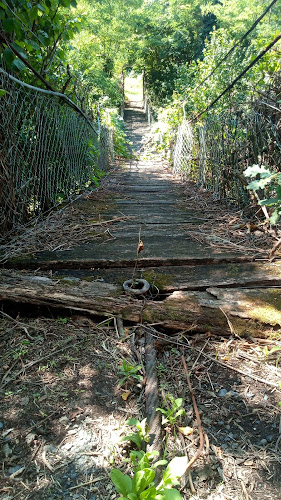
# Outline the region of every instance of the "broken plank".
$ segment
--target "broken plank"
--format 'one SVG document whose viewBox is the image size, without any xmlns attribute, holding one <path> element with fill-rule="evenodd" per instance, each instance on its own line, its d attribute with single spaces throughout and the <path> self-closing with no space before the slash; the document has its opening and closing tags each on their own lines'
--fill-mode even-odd
<svg viewBox="0 0 281 500">
<path fill-rule="evenodd" d="M 275 308 L 274 322 L 270 320 L 270 315 L 264 315 L 261 308 L 258 316 L 258 308 L 254 317 L 251 313 L 253 302 L 252 298 L 247 302 L 246 298 L 241 306 L 241 299 L 230 303 L 229 296 L 219 296 L 221 289 L 210 289 L 211 293 L 176 291 L 162 301 L 139 300 L 123 294 L 118 286 L 101 282 L 90 282 L 67 283 L 57 282 L 44 277 L 8 272 L 1 272 L 0 277 L 0 300 L 58 308 L 88 313 L 95 315 L 108 317 L 119 316 L 126 320 L 138 323 L 144 322 L 150 324 L 159 323 L 168 329 L 183 330 L 193 332 L 209 332 L 216 335 L 228 335 L 233 329 L 241 335 L 248 334 L 255 336 L 263 337 L 270 334 L 273 327 L 281 327 L 281 309 Z M 275 301 L 281 299 L 281 289 L 271 289 L 271 293 Z M 264 308 L 267 307 L 266 299 L 267 295 L 264 299 Z M 232 296 L 235 291 L 228 291 Z M 234 327 L 230 328 L 230 320 Z M 272 307 L 271 302 L 268 307 Z"/>
</svg>

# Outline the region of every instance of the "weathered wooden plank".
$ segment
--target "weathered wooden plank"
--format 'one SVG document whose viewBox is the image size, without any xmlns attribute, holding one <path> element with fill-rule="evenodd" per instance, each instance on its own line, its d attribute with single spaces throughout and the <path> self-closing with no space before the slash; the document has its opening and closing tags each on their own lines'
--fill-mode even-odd
<svg viewBox="0 0 281 500">
<path fill-rule="evenodd" d="M 30 257 L 22 256 L 9 259 L 3 264 L 3 267 L 15 269 L 37 269 L 46 270 L 69 269 L 87 269 L 132 268 L 135 262 L 135 252 L 132 251 L 132 258 L 112 259 L 114 258 L 87 258 L 87 254 L 92 253 L 87 251 L 86 247 L 83 255 L 81 247 L 78 250 L 72 249 L 68 251 L 56 252 L 41 252 Z M 216 254 L 212 255 L 206 251 L 205 257 L 196 254 L 182 258 L 174 257 L 163 257 L 139 258 L 139 268 L 147 268 L 167 266 L 184 266 L 232 263 L 253 262 L 254 256 L 226 253 Z"/>
<path fill-rule="evenodd" d="M 120 316 L 124 319 L 135 322 L 160 323 L 166 328 L 196 332 L 209 332 L 213 334 L 226 335 L 230 333 L 230 319 L 235 331 L 241 335 L 249 333 L 258 336 L 263 336 L 270 332 L 273 326 L 281 327 L 281 289 L 266 290 L 266 296 L 259 295 L 259 303 L 253 315 L 254 298 L 251 294 L 253 290 L 247 292 L 234 290 L 222 291 L 229 294 L 223 296 L 220 289 L 210 289 L 210 293 L 177 291 L 168 296 L 165 300 L 156 302 L 134 299 L 121 293 L 119 288 L 115 285 L 99 282 L 85 282 L 62 284 L 47 278 L 6 272 L 0 274 L 0 300 L 40 305 L 88 313 L 100 316 Z M 272 320 L 269 312 L 274 309 L 274 316 Z"/>
<path fill-rule="evenodd" d="M 169 293 L 178 290 L 203 291 L 210 287 L 231 288 L 248 287 L 248 288 L 265 286 L 268 287 L 281 286 L 281 261 L 274 262 L 245 262 L 223 263 L 221 262 L 207 265 L 173 266 L 151 267 L 145 267 L 140 264 L 137 276 L 145 278 L 148 282 L 157 286 L 161 293 Z M 128 268 L 119 268 L 80 270 L 63 269 L 55 272 L 56 276 L 63 278 L 78 278 L 90 281 L 99 280 L 109 283 L 115 284 L 121 287 L 123 282 L 132 277 L 134 269 L 132 266 Z"/>
</svg>

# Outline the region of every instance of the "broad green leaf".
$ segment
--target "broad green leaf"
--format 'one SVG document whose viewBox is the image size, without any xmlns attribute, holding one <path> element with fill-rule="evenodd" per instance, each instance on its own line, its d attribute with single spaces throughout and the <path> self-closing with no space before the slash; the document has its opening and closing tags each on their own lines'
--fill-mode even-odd
<svg viewBox="0 0 281 500">
<path fill-rule="evenodd" d="M 153 466 L 151 467 L 156 468 L 159 466 L 165 465 L 167 464 L 167 460 L 160 460 L 155 463 L 151 465 Z"/>
<path fill-rule="evenodd" d="M 151 486 L 151 487 L 147 489 L 140 494 L 140 499 L 143 500 L 148 499 L 146 500 L 151 500 L 155 498 L 157 494 L 157 491 L 155 487 L 153 486 Z"/>
<path fill-rule="evenodd" d="M 275 198 L 271 198 L 267 199 L 264 199 L 259 201 L 259 204 L 262 206 L 272 206 L 281 201 L 279 200 L 281 199 Z"/>
<path fill-rule="evenodd" d="M 8 33 L 12 33 L 15 29 L 15 22 L 14 18 L 7 18 L 2 20 L 2 26 L 5 32 L 6 31 Z"/>
<path fill-rule="evenodd" d="M 45 8 L 43 4 L 37 3 L 37 8 L 43 12 L 45 12 L 46 9 Z"/>
<path fill-rule="evenodd" d="M 138 494 L 145 490 L 150 484 L 153 480 L 155 476 L 155 472 L 153 469 L 147 468 L 136 472 L 136 473 L 133 478 L 132 483 L 132 487 L 133 491 L 138 493 Z"/>
<path fill-rule="evenodd" d="M 4 55 L 5 60 L 8 65 L 9 66 L 10 66 L 15 58 L 15 56 L 12 50 L 8 47 L 4 50 L 3 56 Z"/>
<path fill-rule="evenodd" d="M 133 425 L 137 426 L 135 425 L 139 422 L 138 420 L 134 418 L 131 418 L 127 420 L 126 425 L 133 426 Z"/>
<path fill-rule="evenodd" d="M 69 7 L 71 3 L 71 0 L 60 0 L 59 2 L 62 6 L 67 7 Z"/>
<path fill-rule="evenodd" d="M 0 89 L 0 97 L 4 96 L 4 95 L 9 93 L 5 90 L 3 89 Z"/>
<path fill-rule="evenodd" d="M 22 46 L 18 44 L 20 44 L 23 42 L 17 42 L 16 40 L 16 42 L 12 44 L 12 47 L 16 49 L 21 56 L 26 59 L 27 59 L 27 55 L 25 53 L 22 49 Z M 24 46 L 24 43 L 23 44 Z"/>
<path fill-rule="evenodd" d="M 182 398 L 179 398 L 174 401 L 176 407 L 179 408 L 182 406 L 183 400 Z"/>
<path fill-rule="evenodd" d="M 123 474 L 120 470 L 116 469 L 112 469 L 110 475 L 111 479 L 115 486 L 118 493 L 119 493 L 126 497 L 132 490 L 132 482 L 131 478 L 127 475 Z"/>
<path fill-rule="evenodd" d="M 175 457 L 168 465 L 166 469 L 163 473 L 163 480 L 165 485 L 170 484 L 178 484 L 178 483 L 177 479 L 181 477 L 185 472 L 188 462 L 188 458 L 185 456 L 181 457 Z"/>
<path fill-rule="evenodd" d="M 29 45 L 35 50 L 40 50 L 40 47 L 38 43 L 32 40 L 28 40 Z"/>
<path fill-rule="evenodd" d="M 31 8 L 28 12 L 28 16 L 31 22 L 34 22 L 35 20 L 38 16 L 38 10 L 37 6 L 35 6 Z"/>
<path fill-rule="evenodd" d="M 136 444 L 136 445 L 140 450 L 142 446 L 142 441 L 138 434 L 134 433 L 135 434 L 126 435 L 128 436 L 124 436 L 119 440 L 122 442 L 126 441 L 130 441 Z"/>
<path fill-rule="evenodd" d="M 268 177 L 263 179 L 257 180 L 255 180 L 251 182 L 247 185 L 247 189 L 255 191 L 259 189 L 262 189 L 271 182 L 271 177 Z"/>
<path fill-rule="evenodd" d="M 163 491 L 165 499 L 168 500 L 182 500 L 182 497 L 178 490 L 174 489 L 169 489 L 165 488 Z"/>
<path fill-rule="evenodd" d="M 255 177 L 256 175 L 260 175 L 261 178 L 271 176 L 273 172 L 271 172 L 268 168 L 263 165 L 254 165 L 249 167 L 244 171 L 244 175 L 247 177 Z"/>
<path fill-rule="evenodd" d="M 12 66 L 14 66 L 17 70 L 21 71 L 26 70 L 27 66 L 18 58 L 15 58 L 12 64 Z"/>
</svg>

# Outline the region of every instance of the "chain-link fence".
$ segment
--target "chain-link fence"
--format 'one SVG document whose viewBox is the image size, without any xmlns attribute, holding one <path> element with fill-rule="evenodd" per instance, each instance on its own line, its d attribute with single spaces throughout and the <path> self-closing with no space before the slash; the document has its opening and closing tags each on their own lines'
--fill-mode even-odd
<svg viewBox="0 0 281 500">
<path fill-rule="evenodd" d="M 278 109 L 271 113 L 262 108 L 249 111 L 225 112 L 218 114 L 209 114 L 203 124 L 192 126 L 184 120 L 178 131 L 174 154 L 174 172 L 181 175 L 187 175 L 195 180 L 201 186 L 213 191 L 215 198 L 243 207 L 249 205 L 249 194 L 246 188 L 247 181 L 242 172 L 249 166 L 256 164 L 262 164 L 276 170 L 281 171 L 281 114 Z"/>
<path fill-rule="evenodd" d="M 0 228 L 2 234 L 21 225 L 33 217 L 45 212 L 60 203 L 71 198 L 95 181 L 100 170 L 106 170 L 113 155 L 113 142 L 112 131 L 91 121 L 70 102 L 58 94 L 32 87 L 12 77 L 0 69 L 0 111 L 1 115 L 0 128 Z"/>
</svg>

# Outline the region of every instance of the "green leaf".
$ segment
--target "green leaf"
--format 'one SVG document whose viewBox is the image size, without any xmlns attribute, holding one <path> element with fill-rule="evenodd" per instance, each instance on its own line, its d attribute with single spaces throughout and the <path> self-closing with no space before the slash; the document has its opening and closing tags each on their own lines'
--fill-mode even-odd
<svg viewBox="0 0 281 500">
<path fill-rule="evenodd" d="M 275 225 L 278 221 L 280 217 L 280 213 L 279 209 L 276 209 L 272 214 L 269 220 L 272 225 Z"/>
<path fill-rule="evenodd" d="M 127 420 L 126 425 L 132 426 L 134 425 L 136 426 L 139 422 L 138 420 L 134 418 L 131 418 Z"/>
<path fill-rule="evenodd" d="M 9 93 L 5 90 L 3 89 L 0 89 L 0 97 L 4 96 L 4 95 Z"/>
<path fill-rule="evenodd" d="M 143 500 L 148 499 L 146 500 L 151 500 L 155 498 L 157 494 L 157 491 L 155 487 L 153 486 L 151 486 L 151 487 L 147 489 L 140 494 L 140 499 Z"/>
<path fill-rule="evenodd" d="M 128 436 L 124 436 L 119 440 L 122 442 L 126 441 L 130 441 L 136 444 L 137 448 L 140 449 L 142 448 L 142 441 L 140 437 L 137 433 L 133 433 L 135 434 L 126 435 Z"/>
<path fill-rule="evenodd" d="M 127 475 L 123 474 L 120 470 L 116 469 L 112 469 L 110 475 L 111 479 L 114 484 L 117 491 L 119 493 L 126 497 L 132 490 L 132 482 L 131 478 Z"/>
<path fill-rule="evenodd" d="M 39 50 L 38 51 L 40 50 L 40 47 L 38 43 L 32 40 L 28 40 L 28 44 L 35 50 Z"/>
<path fill-rule="evenodd" d="M 7 18 L 2 20 L 2 26 L 5 32 L 6 31 L 8 33 L 12 33 L 15 29 L 15 20 L 12 18 Z"/>
<path fill-rule="evenodd" d="M 156 468 L 159 466 L 165 465 L 167 464 L 167 460 L 160 460 L 155 463 L 151 465 L 153 466 L 151 467 Z"/>
<path fill-rule="evenodd" d="M 276 205 L 279 201 L 280 203 L 280 199 L 276 198 L 270 198 L 268 199 L 264 199 L 259 201 L 259 205 L 264 206 L 271 206 Z"/>
<path fill-rule="evenodd" d="M 244 175 L 247 177 L 254 177 L 258 175 L 262 178 L 265 177 L 271 176 L 273 173 L 268 168 L 263 165 L 253 165 L 249 167 L 244 171 Z"/>
<path fill-rule="evenodd" d="M 35 6 L 33 7 L 28 12 L 28 16 L 31 22 L 34 22 L 35 20 L 38 16 L 38 10 L 37 6 Z"/>
<path fill-rule="evenodd" d="M 153 480 L 155 476 L 155 472 L 154 470 L 149 468 L 145 468 L 145 469 L 138 471 L 134 476 L 132 482 L 132 487 L 133 491 L 138 493 L 138 494 L 145 490 L 150 484 Z"/>
<path fill-rule="evenodd" d="M 15 56 L 12 50 L 8 47 L 4 50 L 3 56 L 4 55 L 5 60 L 8 65 L 9 66 L 10 66 L 15 58 Z"/>
<path fill-rule="evenodd" d="M 38 3 L 37 6 L 37 8 L 43 12 L 45 12 L 46 9 L 45 8 L 42 4 Z"/>
<path fill-rule="evenodd" d="M 271 177 L 268 177 L 263 179 L 257 180 L 255 180 L 251 182 L 247 185 L 247 189 L 255 191 L 259 189 L 262 189 L 271 182 Z"/>
<path fill-rule="evenodd" d="M 12 47 L 16 49 L 21 56 L 26 59 L 27 59 L 27 55 L 25 53 L 22 49 L 22 43 L 23 45 L 25 44 L 21 42 L 17 42 L 17 41 L 12 44 Z"/>
<path fill-rule="evenodd" d="M 168 500 L 182 500 L 182 497 L 178 490 L 174 489 L 169 489 L 165 488 L 163 491 L 165 499 Z"/>
<path fill-rule="evenodd" d="M 188 462 L 188 458 L 185 456 L 181 457 L 175 457 L 168 465 L 166 469 L 163 473 L 163 480 L 165 485 L 170 484 L 178 484 L 178 483 L 177 479 L 181 477 L 185 472 Z"/>
<path fill-rule="evenodd" d="M 71 3 L 71 0 L 60 0 L 60 2 L 59 2 L 62 6 L 67 7 L 69 7 Z"/>
<path fill-rule="evenodd" d="M 12 64 L 13 67 L 14 65 L 16 69 L 20 71 L 22 71 L 26 69 L 27 68 L 25 64 L 18 58 L 14 59 L 14 60 Z"/>
<path fill-rule="evenodd" d="M 179 398 L 175 400 L 174 403 L 177 408 L 180 408 L 182 406 L 183 400 L 182 398 Z"/>
</svg>

